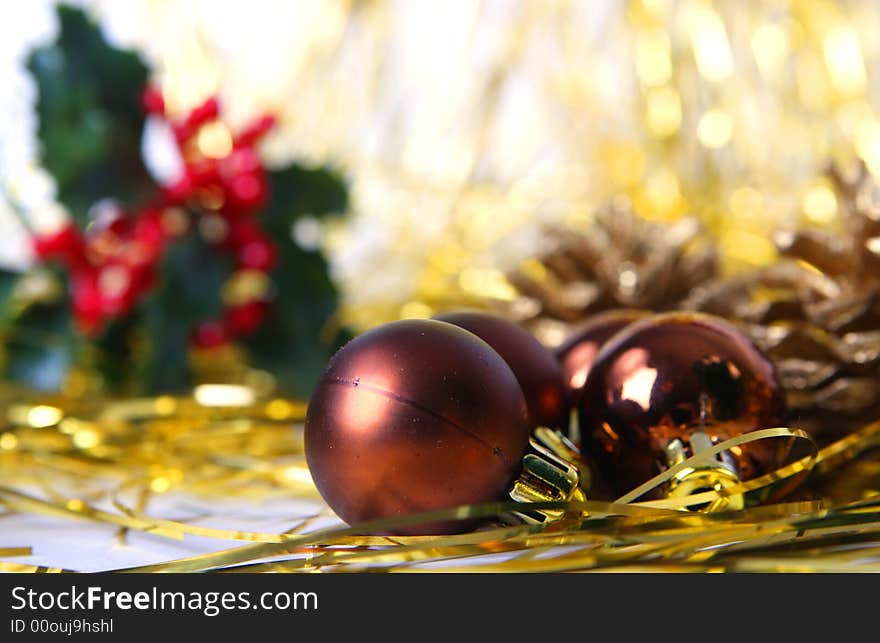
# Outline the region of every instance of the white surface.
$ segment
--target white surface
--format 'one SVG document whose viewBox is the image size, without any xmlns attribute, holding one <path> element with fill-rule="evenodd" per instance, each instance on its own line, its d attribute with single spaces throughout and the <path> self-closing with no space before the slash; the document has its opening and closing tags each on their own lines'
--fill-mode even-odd
<svg viewBox="0 0 880 643">
<path fill-rule="evenodd" d="M 187 536 L 181 541 L 141 532 L 130 531 L 123 545 L 117 537 L 118 528 L 110 525 L 27 514 L 13 514 L 0 517 L 0 548 L 30 546 L 33 550 L 32 556 L 1 558 L 7 562 L 63 568 L 75 571 L 103 571 L 161 562 L 250 544 L 246 542 Z M 256 503 L 220 499 L 210 501 L 169 495 L 159 497 L 147 511 L 152 515 L 166 519 L 183 520 L 202 526 L 260 532 L 282 533 L 304 519 L 321 511 L 323 505 L 316 501 L 297 499 L 278 499 Z M 321 517 L 308 527 L 312 530 L 342 524 L 337 518 Z"/>
</svg>

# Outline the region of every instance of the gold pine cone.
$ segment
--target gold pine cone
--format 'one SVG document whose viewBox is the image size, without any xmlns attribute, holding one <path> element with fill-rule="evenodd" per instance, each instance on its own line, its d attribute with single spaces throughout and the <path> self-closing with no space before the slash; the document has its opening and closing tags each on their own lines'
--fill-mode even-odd
<svg viewBox="0 0 880 643">
<path fill-rule="evenodd" d="M 697 219 L 686 218 L 672 224 L 662 224 L 646 221 L 633 212 L 626 200 L 620 200 L 598 213 L 594 224 L 584 231 L 557 228 L 549 232 L 553 248 L 543 255 L 522 263 L 519 268 L 506 276 L 519 294 L 503 312 L 528 328 L 543 342 L 551 347 L 560 344 L 573 326 L 592 315 L 609 309 L 630 308 L 658 311 L 678 309 L 694 287 L 715 276 L 717 272 L 717 249 L 705 235 Z"/>
<path fill-rule="evenodd" d="M 778 264 L 733 278 L 712 281 L 695 290 L 683 306 L 740 321 L 757 345 L 772 357 L 787 393 L 792 418 L 823 441 L 834 439 L 880 416 L 880 190 L 862 164 L 847 172 L 837 167 L 829 170 L 841 208 L 842 232 L 809 229 L 779 232 L 773 239 L 782 258 Z"/>
</svg>

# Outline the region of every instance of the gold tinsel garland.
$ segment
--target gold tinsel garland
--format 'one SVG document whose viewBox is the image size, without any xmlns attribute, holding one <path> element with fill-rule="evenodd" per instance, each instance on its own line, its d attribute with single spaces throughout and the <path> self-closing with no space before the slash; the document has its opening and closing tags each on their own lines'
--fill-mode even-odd
<svg viewBox="0 0 880 643">
<path fill-rule="evenodd" d="M 751 441 L 793 436 L 805 447 L 779 470 L 722 491 L 643 502 L 639 498 L 691 463 L 692 457 L 612 502 L 535 503 L 533 509 L 555 509 L 565 517 L 542 525 L 503 526 L 498 522 L 472 533 L 451 536 L 397 537 L 369 535 L 394 532 L 406 525 L 465 517 L 493 518 L 523 507 L 511 501 L 380 520 L 350 527 L 314 528 L 327 511 L 291 520 L 288 530 L 256 532 L 245 521 L 236 529 L 209 527 L 163 516 L 154 500 L 167 492 L 198 499 L 207 514 L 220 510 L 225 499 L 307 499 L 320 503 L 304 459 L 302 433 L 306 404 L 282 398 L 265 399 L 245 384 L 201 384 L 191 397 L 108 399 L 41 395 L 5 388 L 0 396 L 5 415 L 0 431 L 0 503 L 10 514 L 33 513 L 61 520 L 87 520 L 114 527 L 123 542 L 132 531 L 175 540 L 197 537 L 248 543 L 238 547 L 119 571 L 408 571 L 464 569 L 471 571 L 655 570 L 660 571 L 769 571 L 880 570 L 880 468 L 871 453 L 880 443 L 880 423 L 871 407 L 857 406 L 835 420 L 821 414 L 826 397 L 811 379 L 797 376 L 807 365 L 824 373 L 820 358 L 804 349 L 805 337 L 816 336 L 826 345 L 856 341 L 864 348 L 877 339 L 873 307 L 845 318 L 857 326 L 834 326 L 820 312 L 874 298 L 876 283 L 871 271 L 874 248 L 862 232 L 875 229 L 875 199 L 853 199 L 845 233 L 814 245 L 812 254 L 783 249 L 793 259 L 732 278 L 716 275 L 714 246 L 688 220 L 668 227 L 640 220 L 616 204 L 583 233 L 560 233 L 555 251 L 535 259 L 544 269 L 537 279 L 524 274 L 510 276 L 520 295 L 533 303 L 533 316 L 525 320 L 536 332 L 547 319 L 566 328 L 599 310 L 617 307 L 653 309 L 698 308 L 738 321 L 778 365 L 795 412 L 805 411 L 826 430 L 811 435 L 798 428 L 763 428 L 713 446 L 717 452 Z M 867 257 L 846 271 L 823 270 L 821 248 L 837 243 L 854 243 L 852 255 Z M 852 372 L 876 381 L 876 374 L 865 371 L 877 357 L 851 360 L 838 355 L 824 366 L 841 373 L 841 386 L 849 391 Z M 0 571 L 50 571 L 8 559 L 34 554 L 30 543 L 15 543 L 0 551 Z M 746 494 L 746 510 L 713 512 L 685 511 L 703 502 L 721 506 L 730 494 Z M 862 171 L 860 187 L 838 180 L 842 202 L 874 185 Z M 786 502 L 762 505 L 780 489 L 809 478 Z M 569 290 L 592 293 L 573 304 Z M 798 364 L 791 366 L 790 343 L 798 347 Z M 791 238 L 809 238 L 809 230 Z"/>
<path fill-rule="evenodd" d="M 637 503 L 642 488 L 612 502 L 542 503 L 567 512 L 567 517 L 545 525 L 499 526 L 452 536 L 397 537 L 368 535 L 392 532 L 403 525 L 462 517 L 461 508 L 381 520 L 351 527 L 310 530 L 313 519 L 300 520 L 281 533 L 211 528 L 164 518 L 148 510 L 153 497 L 173 490 L 219 503 L 223 497 L 319 497 L 311 484 L 302 449 L 303 403 L 277 398 L 234 407 L 208 407 L 195 398 L 167 397 L 122 400 L 22 399 L 21 392 L 7 391 L 5 425 L 0 436 L 0 468 L 4 473 L 0 502 L 10 513 L 35 513 L 57 519 L 62 529 L 65 520 L 88 520 L 117 528 L 120 539 L 133 530 L 176 540 L 198 536 L 243 542 L 235 548 L 118 571 L 406 571 L 410 570 L 525 571 L 653 570 L 660 571 L 767 571 L 880 570 L 880 479 L 859 456 L 878 444 L 880 422 L 876 422 L 818 451 L 809 452 L 771 475 L 745 483 L 743 491 L 760 494 L 781 480 L 810 473 L 810 492 L 798 500 L 721 513 L 680 511 L 684 506 L 660 502 Z M 28 543 L 0 550 L 0 571 L 77 571 L 21 564 L 9 559 L 33 553 Z M 519 505 L 510 502 L 466 508 L 466 516 L 497 516 Z M 804 433 L 781 428 L 763 430 L 739 440 L 764 439 L 797 435 L 803 444 L 812 444 Z M 487 554 L 505 554 L 502 561 L 482 559 Z M 662 475 L 646 486 L 662 484 Z M 708 500 L 693 496 L 687 504 Z M 98 508 L 110 501 L 112 510 Z"/>
<path fill-rule="evenodd" d="M 585 232 L 560 232 L 554 251 L 532 260 L 541 270 L 510 275 L 520 301 L 531 302 L 532 317 L 519 317 L 537 333 L 547 320 L 566 328 L 599 310 L 616 307 L 708 310 L 740 323 L 780 369 L 798 428 L 765 428 L 713 446 L 715 453 L 752 440 L 794 437 L 807 448 L 776 471 L 725 490 L 641 503 L 640 498 L 675 474 L 676 466 L 612 502 L 592 500 L 534 504 L 533 509 L 554 509 L 565 517 L 543 525 L 493 526 L 466 534 L 435 537 L 378 537 L 412 524 L 466 517 L 496 517 L 524 507 L 506 502 L 380 520 L 350 527 L 314 528 L 324 510 L 281 531 L 256 532 L 246 524 L 222 529 L 164 517 L 154 501 L 168 491 L 203 500 L 209 512 L 219 511 L 226 499 L 302 498 L 320 502 L 304 459 L 302 433 L 306 404 L 282 398 L 264 399 L 248 385 L 201 385 L 191 397 L 112 399 L 38 395 L 13 389 L 0 389 L 0 469 L 4 474 L 0 502 L 9 514 L 36 513 L 61 521 L 86 520 L 114 527 L 123 541 L 133 531 L 176 540 L 195 536 L 247 543 L 239 547 L 120 571 L 350 571 L 377 570 L 560 571 L 564 570 L 767 571 L 880 570 L 880 465 L 871 454 L 880 443 L 880 422 L 872 405 L 838 405 L 828 417 L 824 385 L 830 374 L 817 381 L 803 374 L 837 372 L 844 402 L 853 397 L 855 376 L 877 385 L 875 247 L 873 242 L 877 221 L 873 184 L 862 168 L 859 184 L 838 182 L 843 203 L 852 203 L 842 234 L 812 244 L 810 253 L 782 248 L 788 260 L 730 278 L 716 274 L 714 245 L 688 220 L 664 228 L 614 206 Z M 49 571 L 7 559 L 34 554 L 31 543 L 5 543 L 0 571 Z M 835 243 L 851 243 L 849 255 L 860 259 L 846 270 L 834 271 L 820 262 Z M 681 511 L 704 502 L 720 508 L 730 494 L 745 494 L 748 501 L 746 510 L 713 512 Z M 861 352 L 827 358 L 805 347 L 855 343 Z M 765 504 L 779 488 L 809 478 L 785 503 Z M 851 310 L 850 302 L 868 301 L 838 325 L 824 311 Z M 789 237 L 808 239 L 810 230 Z"/>
<path fill-rule="evenodd" d="M 347 61 L 381 70 L 383 46 L 416 26 L 392 16 L 387 5 L 333 3 L 315 20 L 274 21 L 301 26 L 301 38 L 275 40 L 300 45 L 276 84 L 297 87 L 297 100 L 288 102 L 270 156 L 341 162 L 354 178 L 355 226 L 324 239 L 348 299 L 340 315 L 363 327 L 398 316 L 427 315 L 452 304 L 512 305 L 524 293 L 532 300 L 514 311 L 523 320 L 572 322 L 605 306 L 642 306 L 655 310 L 684 306 L 685 291 L 715 271 L 708 255 L 685 253 L 694 232 L 686 220 L 658 262 L 656 238 L 643 254 L 615 241 L 615 254 L 577 274 L 578 243 L 570 244 L 572 262 L 534 257 L 511 274 L 494 265 L 471 265 L 472 258 L 545 209 L 548 221 L 581 227 L 608 195 L 627 194 L 635 211 L 657 223 L 693 210 L 716 236 L 724 261 L 749 266 L 771 263 L 778 252 L 802 260 L 803 243 L 775 249 L 766 236 L 781 221 L 832 225 L 838 213 L 859 206 L 863 190 L 813 176 L 818 159 L 857 151 L 873 174 L 880 174 L 880 127 L 871 94 L 877 25 L 872 7 L 821 2 L 749 7 L 732 1 L 675 3 L 638 0 L 621 4 L 606 22 L 578 21 L 578 3 L 526 4 L 494 27 L 479 11 L 444 25 L 451 33 L 502 34 L 506 46 L 474 83 L 470 42 L 438 38 L 444 60 L 462 61 L 449 77 L 464 80 L 459 109 L 449 109 L 454 92 L 436 92 L 436 99 L 405 102 L 419 118 L 392 118 L 390 123 L 431 123 L 382 137 L 391 152 L 364 154 L 364 123 L 387 120 L 376 105 L 400 106 L 373 88 L 411 86 L 375 73 L 344 73 Z M 315 521 L 300 520 L 282 533 L 207 528 L 160 516 L 153 501 L 175 491 L 220 505 L 223 498 L 318 498 L 302 455 L 301 402 L 273 398 L 226 409 L 203 404 L 198 397 L 109 400 L 38 396 L 0 388 L 0 504 L 4 520 L 25 512 L 49 516 L 64 530 L 68 520 L 84 520 L 161 538 L 204 536 L 250 543 L 235 549 L 144 567 L 137 571 L 340 571 L 425 569 L 439 563 L 469 571 L 653 570 L 686 571 L 880 571 L 880 464 L 870 453 L 877 445 L 877 325 L 854 329 L 825 322 L 809 284 L 839 285 L 842 281 L 796 263 L 722 282 L 721 315 L 752 323 L 754 335 L 790 377 L 790 399 L 807 420 L 820 419 L 834 441 L 784 467 L 783 474 L 811 476 L 798 500 L 714 515 L 639 504 L 636 497 L 562 505 L 572 516 L 545 526 L 502 527 L 447 537 L 376 537 L 363 534 L 460 515 L 459 510 L 344 528 L 310 531 Z M 191 47 L 149 51 L 172 103 L 198 99 L 220 74 L 187 25 L 175 32 Z M 529 85 L 537 77 L 550 96 L 489 139 L 477 134 L 522 100 L 495 100 L 506 80 Z M 530 58 L 524 44 L 541 32 L 556 34 L 552 69 Z M 364 289 L 364 274 L 408 277 L 401 286 Z M 389 248 L 359 248 L 356 242 L 384 224 Z M 599 24 L 622 48 L 585 38 L 585 24 Z M 0 547 L 0 559 L 32 555 L 30 543 Z M 549 141 L 558 165 L 535 164 L 540 143 Z M 155 44 L 156 23 L 139 19 L 143 42 Z M 511 506 L 470 507 L 465 514 L 495 516 Z M 354 248 L 369 249 L 374 262 L 344 262 Z M 49 571 L 9 561 L 0 563 L 0 571 Z M 863 211 L 861 232 L 879 221 L 874 206 Z M 857 237 L 876 260 L 878 234 Z M 421 24 L 422 35 L 445 34 L 436 19 Z M 434 88 L 438 79 L 415 64 L 417 78 Z M 858 255 L 849 246 L 825 256 L 844 260 Z M 877 297 L 860 283 L 856 292 L 876 307 Z M 616 123 L 603 132 L 570 124 Z M 773 475 L 751 490 L 758 494 L 777 482 Z M 812 346 L 809 361 L 786 352 Z M 506 553 L 503 563 L 479 558 L 489 553 Z M 622 229 L 613 227 L 599 217 L 610 239 Z M 553 128 L 526 127 L 537 118 Z"/>
</svg>

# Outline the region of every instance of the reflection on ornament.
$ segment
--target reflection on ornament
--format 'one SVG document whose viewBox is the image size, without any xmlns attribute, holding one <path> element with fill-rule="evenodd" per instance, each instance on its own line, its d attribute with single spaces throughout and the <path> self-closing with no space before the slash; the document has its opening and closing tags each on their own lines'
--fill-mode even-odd
<svg viewBox="0 0 880 643">
<path fill-rule="evenodd" d="M 784 410 L 784 397 L 773 366 L 742 333 L 720 318 L 690 313 L 666 313 L 634 322 L 604 345 L 596 357 L 579 401 L 579 422 L 584 448 L 590 453 L 606 483 L 615 494 L 623 494 L 691 455 L 697 455 L 718 442 L 750 431 L 777 426 Z M 780 464 L 790 443 L 773 444 L 761 440 L 707 459 L 704 465 L 683 471 L 665 490 L 667 495 L 686 494 L 705 489 L 725 487 L 770 471 Z M 742 497 L 728 499 L 727 509 L 741 505 Z"/>
<path fill-rule="evenodd" d="M 611 337 L 631 323 L 645 316 L 646 312 L 638 310 L 612 310 L 589 318 L 581 325 L 577 326 L 556 352 L 557 358 L 562 366 L 566 385 L 568 389 L 570 398 L 575 405 L 594 361 L 600 349 Z"/>
</svg>

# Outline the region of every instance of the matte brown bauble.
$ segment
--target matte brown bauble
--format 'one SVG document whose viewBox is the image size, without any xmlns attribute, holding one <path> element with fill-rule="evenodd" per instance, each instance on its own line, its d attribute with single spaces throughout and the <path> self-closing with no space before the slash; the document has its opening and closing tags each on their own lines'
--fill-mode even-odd
<svg viewBox="0 0 880 643">
<path fill-rule="evenodd" d="M 525 400 L 512 370 L 487 343 L 454 325 L 432 320 L 404 320 L 383 325 L 364 333 L 339 350 L 326 367 L 309 402 L 305 426 L 305 453 L 313 480 L 328 505 L 348 524 L 369 520 L 502 499 L 518 471 L 528 442 L 529 430 Z M 474 525 L 455 521 L 398 530 L 402 534 L 448 533 L 470 529 Z"/>
<path fill-rule="evenodd" d="M 567 428 L 569 414 L 569 405 L 561 367 L 552 353 L 524 328 L 499 316 L 486 313 L 468 311 L 450 313 L 439 316 L 436 319 L 456 325 L 474 334 L 486 342 L 500 355 L 513 371 L 524 393 L 528 408 L 530 425 L 534 427 Z"/>
<path fill-rule="evenodd" d="M 581 437 L 603 477 L 617 495 L 624 494 L 662 471 L 667 447 L 677 438 L 687 444 L 695 431 L 705 434 L 714 443 L 755 430 L 777 426 L 784 411 L 784 394 L 771 362 L 738 330 L 719 318 L 691 313 L 671 313 L 653 316 L 633 323 L 603 346 L 596 358 L 582 392 L 579 408 Z M 778 440 L 763 440 L 744 445 L 730 453 L 738 479 L 746 480 L 775 468 L 784 455 Z"/>
<path fill-rule="evenodd" d="M 631 323 L 647 315 L 646 311 L 621 309 L 608 311 L 596 315 L 577 327 L 556 351 L 556 355 L 562 367 L 564 379 L 572 405 L 576 405 L 590 370 L 600 349 L 611 337 Z"/>
</svg>

